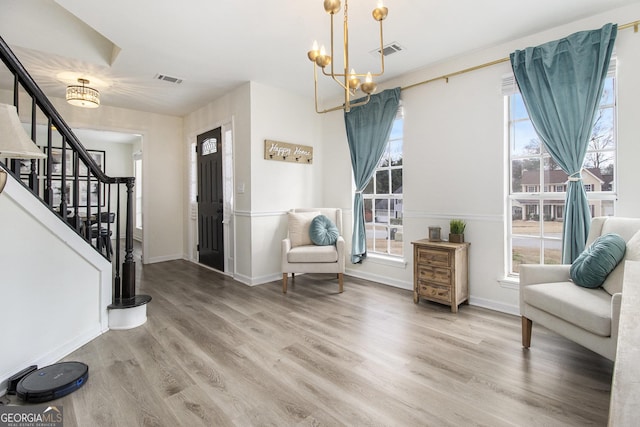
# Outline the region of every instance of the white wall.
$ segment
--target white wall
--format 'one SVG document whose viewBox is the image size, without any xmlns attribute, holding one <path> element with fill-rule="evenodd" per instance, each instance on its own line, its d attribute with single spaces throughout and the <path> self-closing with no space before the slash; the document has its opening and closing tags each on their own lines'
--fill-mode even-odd
<svg viewBox="0 0 640 427">
<path fill-rule="evenodd" d="M 281 89 L 251 82 L 251 103 L 252 119 L 251 123 L 252 165 L 251 175 L 252 223 L 252 282 L 258 284 L 281 278 L 281 242 L 287 232 L 287 220 L 286 213 L 289 209 L 297 207 L 314 207 L 323 205 L 322 195 L 322 168 L 325 152 L 321 137 L 320 119 L 307 98 L 292 94 Z M 304 164 L 264 159 L 264 143 L 265 139 L 313 147 L 313 163 Z"/>
<path fill-rule="evenodd" d="M 87 248 L 86 242 L 58 219 L 42 203 L 10 176 L 4 191 L 0 196 L 0 233 L 2 240 L 0 247 L 0 268 L 2 275 L 0 282 L 0 294 L 2 302 L 2 312 L 6 325 L 0 331 L 2 354 L 0 358 L 0 391 L 5 388 L 4 380 L 32 363 L 41 367 L 55 362 L 86 343 L 108 329 L 107 305 L 111 303 L 112 290 L 111 279 L 111 264 L 95 251 Z"/>
<path fill-rule="evenodd" d="M 347 264 L 347 273 L 410 289 L 413 285 L 413 265 L 411 241 L 427 237 L 428 226 L 441 226 L 444 236 L 448 231 L 448 220 L 460 217 L 468 222 L 464 239 L 470 242 L 470 281 L 471 303 L 513 313 L 518 313 L 518 285 L 501 282 L 505 275 L 505 212 L 507 169 L 504 118 L 504 99 L 500 92 L 501 77 L 511 70 L 507 62 L 448 79 L 448 83 L 442 80 L 403 91 L 401 97 L 405 109 L 404 150 L 405 266 L 378 262 L 370 257 L 359 265 Z M 640 73 L 640 36 L 631 30 L 619 31 L 616 46 L 616 52 L 619 64 L 618 83 L 619 114 L 618 119 L 618 174 L 619 196 L 617 215 L 640 217 L 640 194 L 633 189 L 640 178 L 640 171 L 635 164 L 640 154 L 640 139 L 639 105 L 640 85 L 637 77 Z M 379 89 L 405 86 L 508 56 L 512 51 L 563 37 L 577 31 L 598 28 L 608 22 L 626 23 L 640 16 L 640 5 L 617 10 L 478 52 L 411 73 L 385 83 Z M 350 159 L 346 153 L 324 164 L 325 188 L 332 188 L 331 194 L 325 193 L 325 201 L 341 204 L 351 200 L 352 178 L 341 171 L 350 170 Z M 325 150 L 345 153 L 346 141 L 342 113 L 324 115 L 323 136 Z M 350 229 L 351 209 L 345 217 L 345 225 Z"/>
</svg>

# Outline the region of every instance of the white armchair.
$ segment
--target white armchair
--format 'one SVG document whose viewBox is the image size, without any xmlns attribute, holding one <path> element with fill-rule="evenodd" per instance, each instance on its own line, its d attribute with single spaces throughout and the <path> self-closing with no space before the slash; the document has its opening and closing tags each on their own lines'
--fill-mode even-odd
<svg viewBox="0 0 640 427">
<path fill-rule="evenodd" d="M 640 260 L 640 219 L 634 218 L 606 217 L 592 218 L 589 235 L 586 243 L 587 247 L 602 234 L 617 233 L 627 242 L 624 258 L 608 276 L 601 287 L 594 289 L 581 287 L 570 281 L 570 265 L 528 265 L 524 264 L 520 266 L 520 311 L 522 318 L 522 345 L 526 348 L 530 347 L 533 321 L 611 360 L 615 361 L 625 260 Z"/>
<path fill-rule="evenodd" d="M 336 273 L 339 284 L 339 292 L 343 293 L 343 276 L 345 268 L 345 242 L 342 236 L 342 213 L 340 208 L 306 208 L 302 209 L 292 209 L 288 215 L 288 237 L 282 240 L 282 251 L 283 293 L 287 292 L 288 273 L 294 278 L 295 273 Z M 314 217 L 321 214 L 327 216 L 336 226 L 340 233 L 335 245 L 319 246 L 313 244 L 309 237 L 309 226 Z"/>
</svg>

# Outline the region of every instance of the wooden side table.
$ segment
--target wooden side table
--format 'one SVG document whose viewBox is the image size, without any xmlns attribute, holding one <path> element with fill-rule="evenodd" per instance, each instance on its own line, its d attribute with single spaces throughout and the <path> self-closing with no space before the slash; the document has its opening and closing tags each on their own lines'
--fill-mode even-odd
<svg viewBox="0 0 640 427">
<path fill-rule="evenodd" d="M 464 302 L 468 303 L 469 294 L 468 285 L 468 250 L 470 243 L 437 242 L 426 239 L 411 242 L 414 246 L 414 303 L 418 303 L 420 298 L 450 306 L 452 312 L 457 313 L 459 304 Z"/>
</svg>

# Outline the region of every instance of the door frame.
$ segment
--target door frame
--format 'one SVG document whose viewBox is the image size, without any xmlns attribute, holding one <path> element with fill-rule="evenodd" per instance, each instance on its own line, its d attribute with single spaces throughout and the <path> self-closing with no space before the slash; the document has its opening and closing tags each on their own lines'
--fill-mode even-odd
<svg viewBox="0 0 640 427">
<path fill-rule="evenodd" d="M 233 118 L 205 126 L 189 135 L 187 139 L 187 175 L 186 179 L 188 190 L 185 198 L 188 223 L 187 259 L 209 269 L 206 265 L 199 263 L 199 255 L 197 249 L 198 240 L 197 203 L 194 198 L 197 193 L 197 157 L 194 149 L 197 144 L 197 136 L 216 128 L 221 128 L 222 138 L 222 150 L 225 155 L 223 159 L 223 195 L 224 199 L 223 216 L 224 272 L 217 271 L 229 276 L 235 276 L 235 213 L 235 209 L 233 195 L 234 181 L 234 135 L 235 135 Z M 228 176 L 231 181 L 231 195 L 224 183 Z M 229 131 L 231 132 L 231 141 L 228 141 L 226 136 Z M 227 156 L 231 157 L 228 162 Z"/>
</svg>

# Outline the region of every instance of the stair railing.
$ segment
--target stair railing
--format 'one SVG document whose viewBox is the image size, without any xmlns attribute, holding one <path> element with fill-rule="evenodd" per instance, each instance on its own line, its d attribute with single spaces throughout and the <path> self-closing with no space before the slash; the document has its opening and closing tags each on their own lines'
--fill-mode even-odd
<svg viewBox="0 0 640 427">
<path fill-rule="evenodd" d="M 31 139 L 44 150 L 48 158 L 41 160 L 5 160 L 1 164 L 66 224 L 78 233 L 90 245 L 107 259 L 114 262 L 114 284 L 113 301 L 109 308 L 126 308 L 146 304 L 152 297 L 135 294 L 135 264 L 133 254 L 133 229 L 134 177 L 111 177 L 106 175 L 23 66 L 4 40 L 0 36 L 0 57 L 12 76 L 13 98 L 11 102 L 15 105 L 21 117 L 25 117 L 28 109 L 30 113 L 30 126 Z M 122 242 L 120 214 L 123 194 L 125 199 L 124 259 L 120 268 L 121 246 Z M 46 126 L 46 141 L 39 140 L 37 129 Z M 6 82 L 0 80 L 0 87 L 8 86 Z M 115 239 L 115 249 L 111 245 L 112 235 Z M 111 204 L 115 194 L 115 209 Z M 0 71 L 0 78 L 6 74 Z"/>
</svg>

